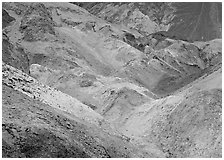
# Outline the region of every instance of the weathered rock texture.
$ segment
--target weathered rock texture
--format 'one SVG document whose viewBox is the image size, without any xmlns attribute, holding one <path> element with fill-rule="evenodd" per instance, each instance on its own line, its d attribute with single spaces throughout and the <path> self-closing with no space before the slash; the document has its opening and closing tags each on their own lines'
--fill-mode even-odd
<svg viewBox="0 0 224 160">
<path fill-rule="evenodd" d="M 129 144 L 124 140 L 116 136 L 112 136 L 95 126 L 84 122 L 74 115 L 52 107 L 30 97 L 4 84 L 2 92 L 3 94 L 2 110 L 3 114 L 2 129 L 2 155 L 5 159 L 6 157 L 15 158 L 86 158 L 94 157 L 98 158 L 102 157 L 106 158 L 113 157 L 138 157 L 142 155 L 135 155 L 134 152 L 133 146 Z"/>
<path fill-rule="evenodd" d="M 3 77 L 3 131 L 3 157 L 14 157 L 221 157 L 221 119 L 222 45 L 218 29 L 220 25 L 220 8 L 219 3 L 197 3 L 193 8 L 191 3 L 148 3 L 54 3 L 20 2 L 16 3 L 3 3 L 3 41 L 2 45 Z M 171 32 L 174 26 L 180 26 L 176 33 Z M 191 26 L 190 18 L 193 12 L 195 16 Z M 26 126 L 30 129 L 20 130 L 21 126 Z M 185 17 L 182 12 L 191 13 Z M 179 24 L 179 18 L 184 20 Z M 206 27 L 200 31 L 201 26 Z M 33 102 L 36 107 L 31 107 Z"/>
<path fill-rule="evenodd" d="M 125 3 L 127 2 L 113 3 L 109 2 L 109 3 L 96 2 L 80 3 L 76 3 L 77 4 L 82 7 L 86 9 L 91 13 L 110 22 L 115 23 L 121 23 L 129 27 L 138 30 L 142 34 L 148 34 L 160 31 L 168 31 L 168 34 L 173 37 L 176 37 L 183 40 L 189 40 L 206 41 L 218 38 L 221 38 L 222 12 L 222 4 L 217 2 L 218 3 L 208 3 L 204 2 L 190 3 L 156 3 L 152 2 L 134 3 Z"/>
</svg>

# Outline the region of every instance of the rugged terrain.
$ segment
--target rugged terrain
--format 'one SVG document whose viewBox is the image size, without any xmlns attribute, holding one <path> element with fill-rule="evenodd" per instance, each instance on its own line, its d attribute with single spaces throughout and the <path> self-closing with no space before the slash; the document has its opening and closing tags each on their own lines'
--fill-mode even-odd
<svg viewBox="0 0 224 160">
<path fill-rule="evenodd" d="M 110 3 L 90 2 L 86 3 L 80 2 L 76 2 L 75 4 L 79 5 L 98 17 L 102 18 L 112 23 L 125 25 L 136 30 L 144 35 L 148 35 L 156 32 L 165 33 L 159 31 L 166 31 L 168 33 L 164 35 L 174 38 L 191 41 L 207 41 L 212 39 L 221 37 L 222 8 L 222 4 L 218 2 L 214 3 L 203 3 L 199 2 L 187 3 L 169 3 L 165 2 L 151 3 L 144 2 L 140 3 L 126 2 Z"/>
<path fill-rule="evenodd" d="M 220 3 L 186 3 L 186 7 L 181 3 L 39 3 L 3 3 L 2 17 L 3 31 L 2 47 L 3 103 L 3 126 L 3 157 L 221 157 L 222 127 L 222 52 Z M 186 23 L 190 23 L 190 18 L 183 14 L 195 13 L 187 8 L 193 9 L 197 15 L 188 28 L 196 27 L 190 30 L 186 30 Z M 206 24 L 212 19 L 211 24 Z M 201 26 L 206 26 L 203 31 Z"/>
</svg>

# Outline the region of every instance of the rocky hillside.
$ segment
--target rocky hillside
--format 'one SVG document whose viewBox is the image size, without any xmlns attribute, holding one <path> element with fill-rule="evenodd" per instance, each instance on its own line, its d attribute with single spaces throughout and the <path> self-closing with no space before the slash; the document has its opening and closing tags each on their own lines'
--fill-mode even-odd
<svg viewBox="0 0 224 160">
<path fill-rule="evenodd" d="M 221 37 L 222 9 L 222 3 L 208 3 L 204 2 L 190 3 L 174 3 L 160 2 L 156 3 L 150 2 L 145 2 L 137 3 L 130 2 L 110 3 L 90 2 L 86 3 L 80 2 L 74 4 L 76 4 L 86 9 L 91 13 L 112 23 L 121 24 L 127 26 L 136 30 L 142 34 L 145 35 L 160 31 L 167 31 L 170 36 L 178 37 L 179 39 L 190 40 L 196 41 L 194 40 L 206 41 Z"/>
<path fill-rule="evenodd" d="M 17 91 L 7 85 L 3 84 L 2 90 L 3 96 L 2 107 L 3 116 L 2 127 L 2 157 L 21 158 L 71 158 L 71 157 L 75 158 L 80 157 L 80 158 L 101 157 L 105 158 L 108 157 L 141 157 L 141 155 L 135 155 L 134 147 L 124 139 L 120 137 L 111 135 L 96 126 L 94 126 L 84 122 L 72 114 L 70 114 L 61 110 L 43 103 Z"/>
<path fill-rule="evenodd" d="M 220 3 L 185 3 L 135 3 L 71 3 L 3 2 L 2 36 L 3 113 L 3 157 L 221 157 L 221 106 L 222 45 L 221 34 Z M 186 23 L 191 23 L 189 18 L 184 15 L 189 13 L 195 15 L 191 28 L 194 24 L 194 28 L 186 31 Z M 209 19 L 213 20 L 208 25 Z M 199 29 L 205 25 L 204 29 Z"/>
</svg>

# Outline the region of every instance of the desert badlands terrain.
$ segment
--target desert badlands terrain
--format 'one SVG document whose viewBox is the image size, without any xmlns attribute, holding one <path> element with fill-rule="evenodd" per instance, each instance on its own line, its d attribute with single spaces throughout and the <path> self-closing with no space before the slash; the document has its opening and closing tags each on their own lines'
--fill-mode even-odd
<svg viewBox="0 0 224 160">
<path fill-rule="evenodd" d="M 222 158 L 222 50 L 221 23 L 222 3 L 186 3 L 150 2 L 146 3 L 134 2 L 122 3 L 104 2 L 75 3 L 41 2 L 2 2 L 2 157 L 21 158 L 44 158 L 57 157 L 64 158 L 68 157 L 79 158 L 127 158 L 131 157 L 138 158 Z"/>
</svg>

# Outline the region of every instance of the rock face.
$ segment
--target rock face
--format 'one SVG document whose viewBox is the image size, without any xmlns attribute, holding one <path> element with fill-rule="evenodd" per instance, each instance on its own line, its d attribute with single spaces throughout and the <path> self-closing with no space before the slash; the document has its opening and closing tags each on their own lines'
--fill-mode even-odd
<svg viewBox="0 0 224 160">
<path fill-rule="evenodd" d="M 40 2 L 39 4 L 31 5 L 25 12 L 21 21 L 20 28 L 20 32 L 24 34 L 23 40 L 24 38 L 24 40 L 29 42 L 41 40 L 43 39 L 44 41 L 44 34 L 49 34 L 54 35 L 55 33 L 54 28 L 55 24 L 53 20 L 52 21 L 52 17 L 45 6 L 45 5 L 42 4 Z"/>
<path fill-rule="evenodd" d="M 222 41 L 218 35 L 217 27 L 220 23 L 219 14 L 219 3 L 198 3 L 194 6 L 190 3 L 141 3 L 36 3 L 20 2 L 18 3 L 3 3 L 3 41 L 2 45 L 3 121 L 3 157 L 154 157 L 221 157 L 221 114 L 222 50 Z M 189 7 L 195 11 L 195 21 L 191 21 L 183 13 L 191 11 Z M 188 31 L 186 23 L 195 28 Z M 174 31 L 175 26 L 179 26 L 179 30 Z M 200 30 L 201 26 L 206 26 L 204 30 Z M 209 22 L 212 17 L 213 21 Z"/>
</svg>

